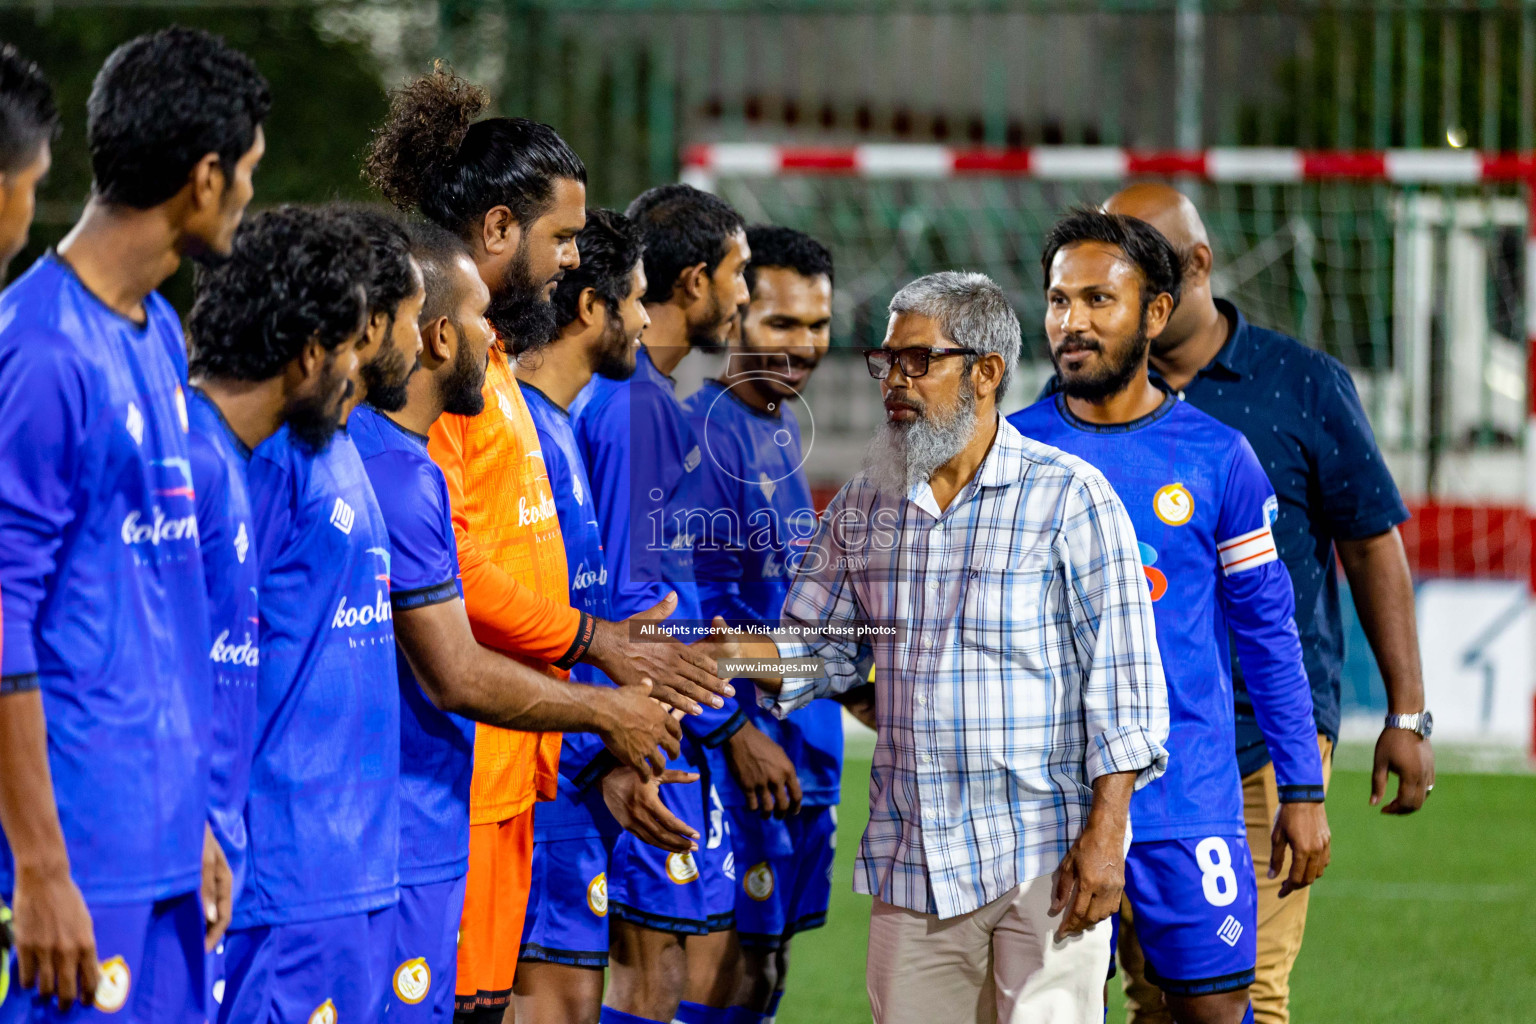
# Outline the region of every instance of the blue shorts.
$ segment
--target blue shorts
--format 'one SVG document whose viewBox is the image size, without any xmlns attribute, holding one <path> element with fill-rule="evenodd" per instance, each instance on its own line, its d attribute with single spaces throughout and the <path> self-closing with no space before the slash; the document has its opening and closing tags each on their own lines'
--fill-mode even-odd
<svg viewBox="0 0 1536 1024">
<path fill-rule="evenodd" d="M 74 1007 L 66 1013 L 59 1013 L 56 1001 L 44 1002 L 20 988 L 19 971 L 13 951 L 3 969 L 9 972 L 9 991 L 0 1006 L 0 1024 L 55 1022 L 181 1022 L 203 1024 L 206 992 L 204 941 L 205 923 L 199 895 L 195 892 L 152 903 L 89 905 L 100 966 L 95 1008 Z"/>
<path fill-rule="evenodd" d="M 1237 990 L 1253 984 L 1256 960 L 1256 885 L 1250 852 L 1244 836 L 1133 842 L 1126 859 L 1126 894 L 1131 904 L 1136 935 L 1147 962 L 1147 979 L 1170 994 L 1192 996 Z"/>
<path fill-rule="evenodd" d="M 393 935 L 389 939 L 384 962 L 390 966 L 389 993 L 385 998 L 384 1020 L 416 1022 L 449 1021 L 453 1016 L 459 927 L 465 896 L 466 874 L 453 879 L 418 885 L 401 885 Z"/>
<path fill-rule="evenodd" d="M 825 923 L 830 897 L 836 838 L 837 812 L 836 806 L 806 807 L 800 813 L 782 820 L 764 817 L 742 807 L 732 815 L 733 837 L 741 881 L 736 893 L 736 928 L 743 946 L 764 949 L 778 949 L 797 932 L 819 928 Z"/>
<path fill-rule="evenodd" d="M 663 803 L 678 817 L 699 832 L 703 840 L 697 853 L 670 853 L 623 832 L 613 848 L 608 875 L 609 906 L 614 918 L 650 929 L 684 935 L 700 934 L 729 929 L 734 921 L 734 862 L 724 810 L 717 796 L 710 790 L 710 811 L 706 814 L 703 781 L 686 784 L 664 784 L 660 788 Z"/>
<path fill-rule="evenodd" d="M 737 879 L 736 858 L 730 818 L 724 808 L 716 787 L 711 785 L 706 789 L 707 805 L 707 827 L 704 842 L 698 854 L 699 867 L 704 885 L 704 901 L 708 932 L 731 930 L 735 924 L 735 892 Z"/>
<path fill-rule="evenodd" d="M 225 938 L 225 986 L 218 1024 L 266 1024 L 273 1020 L 325 1024 L 380 1020 L 396 962 L 390 962 L 397 912 L 395 904 L 377 910 L 306 922 L 232 929 Z"/>
<path fill-rule="evenodd" d="M 609 946 L 607 920 L 609 904 L 608 879 L 610 844 L 600 837 L 535 841 L 532 863 L 532 877 L 519 960 L 593 968 L 607 967 Z"/>
</svg>

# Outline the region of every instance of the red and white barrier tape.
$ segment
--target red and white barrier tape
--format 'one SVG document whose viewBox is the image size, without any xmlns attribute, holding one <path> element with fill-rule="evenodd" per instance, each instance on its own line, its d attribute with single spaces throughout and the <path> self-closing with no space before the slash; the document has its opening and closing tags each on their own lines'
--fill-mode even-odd
<svg viewBox="0 0 1536 1024">
<path fill-rule="evenodd" d="M 1276 183 L 1333 180 L 1379 181 L 1406 184 L 1459 184 L 1536 180 L 1536 152 L 1496 153 L 1446 149 L 1396 149 L 1380 151 L 1312 151 L 1288 148 L 1235 147 L 1190 152 L 1133 150 L 1114 147 L 1051 146 L 1013 149 L 972 149 L 920 144 L 873 144 L 839 148 L 783 146 L 751 143 L 716 143 L 688 146 L 683 155 L 684 169 L 695 174 L 740 176 L 837 175 L 872 178 L 946 178 L 972 175 L 1026 177 L 1048 180 L 1117 179 L 1150 175 L 1191 175 L 1215 182 Z"/>
</svg>

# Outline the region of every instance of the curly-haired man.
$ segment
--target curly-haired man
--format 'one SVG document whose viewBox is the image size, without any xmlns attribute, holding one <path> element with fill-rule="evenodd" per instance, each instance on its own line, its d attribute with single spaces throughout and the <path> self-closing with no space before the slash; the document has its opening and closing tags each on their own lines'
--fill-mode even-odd
<svg viewBox="0 0 1536 1024">
<path fill-rule="evenodd" d="M 230 883 L 217 893 L 222 903 L 232 903 L 245 885 L 250 841 L 244 816 L 257 723 L 259 562 L 254 541 L 247 473 L 253 451 L 282 426 L 313 449 L 323 449 L 338 426 L 366 338 L 364 283 L 369 272 L 368 254 L 357 231 L 320 212 L 289 207 L 258 215 L 238 230 L 230 260 L 200 278 L 191 318 L 193 387 L 189 402 L 191 469 L 213 637 L 209 655 L 214 677 L 214 744 L 211 767 L 210 822 L 231 867 Z M 213 975 L 221 975 L 222 959 L 214 959 Z"/>
</svg>

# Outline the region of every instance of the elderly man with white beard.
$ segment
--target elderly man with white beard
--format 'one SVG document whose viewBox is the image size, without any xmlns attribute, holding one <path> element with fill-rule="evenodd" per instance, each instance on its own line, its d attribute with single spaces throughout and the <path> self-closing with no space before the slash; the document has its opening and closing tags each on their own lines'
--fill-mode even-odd
<svg viewBox="0 0 1536 1024">
<path fill-rule="evenodd" d="M 860 684 L 876 665 L 878 735 L 870 788 L 871 818 L 859 851 L 855 889 L 874 896 L 866 982 L 876 1024 L 952 1021 L 1100 1024 L 1110 951 L 1109 918 L 1120 904 L 1130 794 L 1164 772 L 1169 711 L 1149 597 L 1130 518 L 1102 475 L 1083 461 L 1024 437 L 996 413 L 1021 347 L 1020 326 L 1001 289 L 984 275 L 947 272 L 915 280 L 893 297 L 884 345 L 866 353 L 869 370 L 881 383 L 887 421 L 870 446 L 865 468 L 833 499 L 805 553 L 774 639 L 738 638 L 738 652 L 750 659 L 813 658 L 816 666 L 756 680 L 763 705 L 777 715 Z"/>
</svg>

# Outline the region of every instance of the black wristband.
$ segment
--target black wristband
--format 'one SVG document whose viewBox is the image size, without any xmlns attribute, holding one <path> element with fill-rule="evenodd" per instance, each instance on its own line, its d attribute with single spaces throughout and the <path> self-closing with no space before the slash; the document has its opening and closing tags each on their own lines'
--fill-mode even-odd
<svg viewBox="0 0 1536 1024">
<path fill-rule="evenodd" d="M 31 672 L 4 676 L 0 676 L 0 695 L 33 691 L 40 688 L 40 681 L 37 672 Z"/>
<path fill-rule="evenodd" d="M 583 659 L 594 641 L 598 619 L 585 612 L 578 611 L 580 618 L 575 637 L 567 651 L 552 664 L 556 669 L 568 670 Z"/>
</svg>

